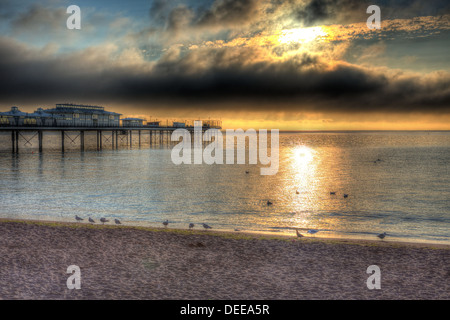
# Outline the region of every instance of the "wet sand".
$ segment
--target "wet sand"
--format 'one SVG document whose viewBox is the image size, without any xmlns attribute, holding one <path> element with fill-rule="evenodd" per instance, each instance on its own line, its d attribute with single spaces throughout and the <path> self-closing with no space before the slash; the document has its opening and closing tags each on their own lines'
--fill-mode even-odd
<svg viewBox="0 0 450 320">
<path fill-rule="evenodd" d="M 326 299 L 450 299 L 450 246 L 374 241 L 279 237 L 198 230 L 153 229 L 110 225 L 89 225 L 85 223 L 65 223 L 0 220 L 0 299 L 185 299 L 189 300 L 230 299 L 244 300 L 251 299 L 275 300 Z M 369 290 L 365 284 L 369 275 L 366 271 L 369 265 L 378 265 L 381 270 L 381 290 Z M 68 290 L 66 283 L 69 276 L 66 272 L 69 265 L 78 265 L 81 271 L 81 290 Z"/>
</svg>

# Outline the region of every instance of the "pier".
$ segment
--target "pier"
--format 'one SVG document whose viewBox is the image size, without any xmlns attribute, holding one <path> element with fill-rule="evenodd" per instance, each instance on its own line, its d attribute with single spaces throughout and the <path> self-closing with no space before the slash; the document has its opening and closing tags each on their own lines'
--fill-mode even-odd
<svg viewBox="0 0 450 320">
<path fill-rule="evenodd" d="M 120 118 L 121 114 L 105 110 L 102 106 L 85 105 L 81 104 L 64 103 L 56 104 L 55 108 L 44 109 L 39 108 L 33 113 L 21 112 L 17 106 L 12 106 L 10 111 L 0 113 L 0 132 L 11 132 L 11 149 L 13 153 L 18 153 L 21 148 L 32 146 L 37 141 L 39 153 L 44 150 L 44 141 L 45 133 L 53 132 L 60 136 L 60 150 L 65 153 L 67 141 L 71 146 L 78 145 L 81 151 L 85 150 L 87 133 L 96 135 L 96 149 L 100 152 L 107 143 L 113 149 L 118 149 L 120 144 L 133 148 L 133 136 L 137 133 L 138 147 L 142 145 L 144 136 L 148 136 L 150 147 L 154 144 L 163 145 L 165 140 L 169 146 L 171 132 L 183 128 L 192 134 L 196 122 L 202 129 L 202 133 L 209 129 L 221 129 L 221 120 L 198 120 L 178 122 L 172 122 L 170 126 L 168 120 L 165 126 L 161 125 L 161 121 L 155 121 L 144 123 L 144 119 L 136 118 Z"/>
</svg>

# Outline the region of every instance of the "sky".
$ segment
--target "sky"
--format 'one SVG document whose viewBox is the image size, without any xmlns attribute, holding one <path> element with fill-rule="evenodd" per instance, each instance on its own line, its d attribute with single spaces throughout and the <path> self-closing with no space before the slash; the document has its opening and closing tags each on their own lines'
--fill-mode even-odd
<svg viewBox="0 0 450 320">
<path fill-rule="evenodd" d="M 65 102 L 99 105 L 124 115 L 148 119 L 222 119 L 224 128 L 299 130 L 450 130 L 450 2 L 446 0 L 217 0 L 180 0 L 174 1 L 150 0 L 110 1 L 90 0 L 46 0 L 42 1 L 0 0 L 0 110 L 5 111 L 14 105 L 27 112 Z M 72 14 L 65 12 L 71 4 L 81 8 L 81 29 L 68 29 L 65 22 Z M 371 4 L 381 8 L 381 29 L 369 29 L 366 22 L 370 15 L 366 11 Z"/>
</svg>

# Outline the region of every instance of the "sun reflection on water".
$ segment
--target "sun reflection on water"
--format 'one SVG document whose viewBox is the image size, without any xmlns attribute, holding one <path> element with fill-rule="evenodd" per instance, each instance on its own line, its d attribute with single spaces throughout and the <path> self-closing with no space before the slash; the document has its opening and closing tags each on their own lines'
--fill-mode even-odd
<svg viewBox="0 0 450 320">
<path fill-rule="evenodd" d="M 286 180 L 285 188 L 288 190 L 295 190 L 295 192 L 291 192 L 291 208 L 294 209 L 295 214 L 292 218 L 293 220 L 289 222 L 292 226 L 299 227 L 309 225 L 310 216 L 320 205 L 317 199 L 317 189 L 319 181 L 316 176 L 317 168 L 320 162 L 319 154 L 313 149 L 304 145 L 292 147 L 289 159 L 290 163 L 290 178 Z"/>
</svg>

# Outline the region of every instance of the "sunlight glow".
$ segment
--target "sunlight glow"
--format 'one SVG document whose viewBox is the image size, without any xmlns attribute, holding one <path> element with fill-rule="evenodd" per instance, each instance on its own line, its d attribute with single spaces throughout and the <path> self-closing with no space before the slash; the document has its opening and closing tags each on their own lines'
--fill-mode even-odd
<svg viewBox="0 0 450 320">
<path fill-rule="evenodd" d="M 309 42 L 316 40 L 321 39 L 327 36 L 327 32 L 320 26 L 318 27 L 301 28 L 293 29 L 283 30 L 279 38 L 279 42 L 286 44 L 296 42 L 304 43 Z"/>
</svg>

